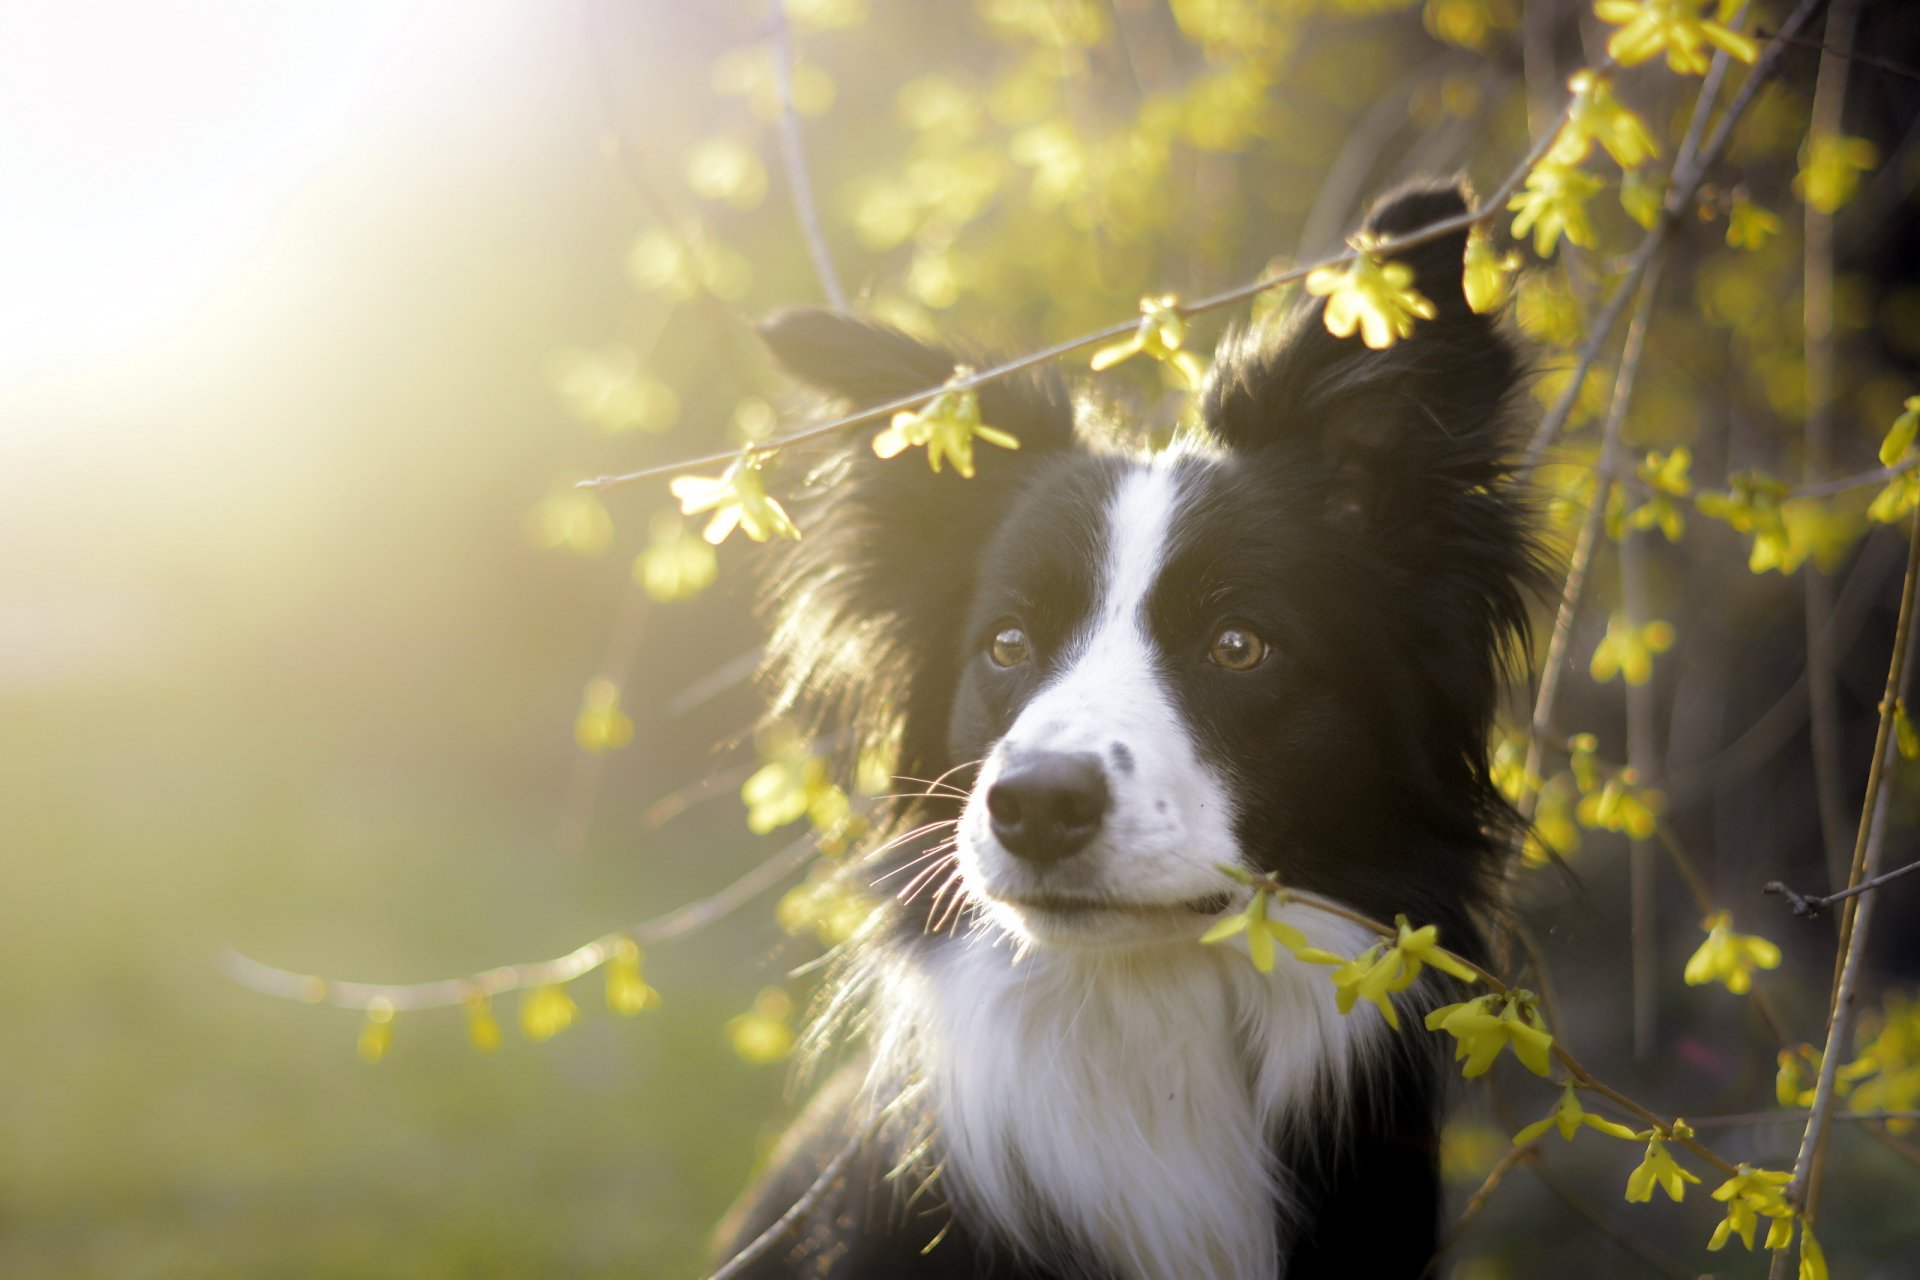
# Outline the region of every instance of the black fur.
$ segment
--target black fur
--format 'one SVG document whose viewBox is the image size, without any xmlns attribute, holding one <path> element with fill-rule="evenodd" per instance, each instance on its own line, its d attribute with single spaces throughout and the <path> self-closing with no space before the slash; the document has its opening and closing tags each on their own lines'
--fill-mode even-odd
<svg viewBox="0 0 1920 1280">
<path fill-rule="evenodd" d="M 1251 863 L 1383 919 L 1403 911 L 1470 955 L 1484 956 L 1482 929 L 1512 836 L 1511 815 L 1488 779 L 1485 746 L 1506 659 L 1524 635 L 1526 595 L 1538 576 L 1526 505 L 1507 474 L 1517 355 L 1494 321 L 1471 313 L 1461 293 L 1462 233 L 1402 253 L 1438 314 L 1385 353 L 1330 336 L 1313 304 L 1270 331 L 1244 331 L 1224 343 L 1205 394 L 1205 421 L 1225 457 L 1187 464 L 1190 491 L 1147 614 L 1170 684 L 1240 803 L 1237 837 Z M 1001 673 L 977 660 L 995 620 L 1017 613 L 1042 652 L 1061 644 L 1090 607 L 1086 572 L 1102 504 L 1124 462 L 1076 438 L 1067 395 L 1050 370 L 992 383 L 981 394 L 984 421 L 1020 437 L 1017 453 L 979 445 L 977 478 L 931 473 L 917 456 L 880 463 L 862 433 L 813 465 L 811 496 L 795 514 L 805 532 L 768 586 L 775 624 L 770 663 L 782 707 L 895 744 L 897 773 L 931 779 L 981 758 L 1018 712 L 1046 668 Z M 1307 1206 L 1304 1225 L 1287 1235 L 1286 1276 L 1414 1276 L 1434 1251 L 1438 1208 L 1437 1135 L 1444 1075 L 1430 1038 L 1403 1030 L 1381 1078 L 1362 1082 L 1348 1135 L 1306 1130 L 1278 1137 Z M 758 1277 L 990 1276 L 1036 1280 L 1085 1268 L 1084 1251 L 1064 1240 L 1058 1260 L 1020 1260 L 995 1247 L 992 1224 L 952 1219 L 934 1185 L 912 1201 L 916 1178 L 887 1176 L 898 1166 L 937 1167 L 940 1136 L 923 1122 L 873 1136 L 815 1211 L 748 1273 Z M 962 358 L 849 316 L 803 310 L 779 315 L 764 330 L 772 351 L 803 383 L 844 404 L 873 404 L 942 382 Z M 845 1078 L 823 1091 L 723 1236 L 728 1254 L 745 1245 L 797 1200 L 852 1136 Z M 1271 640 L 1274 657 L 1249 679 L 1202 662 L 1208 623 L 1225 609 Z M 1380 202 L 1367 224 L 1378 233 L 1406 232 L 1466 209 L 1461 191 L 1445 186 L 1414 188 Z M 922 907 L 893 907 L 860 944 L 870 951 L 940 947 Z M 858 1025 L 859 951 L 843 963 L 836 1008 Z M 953 804 L 899 802 L 888 829 L 953 815 Z M 924 841 L 857 869 L 867 881 L 924 847 Z"/>
</svg>

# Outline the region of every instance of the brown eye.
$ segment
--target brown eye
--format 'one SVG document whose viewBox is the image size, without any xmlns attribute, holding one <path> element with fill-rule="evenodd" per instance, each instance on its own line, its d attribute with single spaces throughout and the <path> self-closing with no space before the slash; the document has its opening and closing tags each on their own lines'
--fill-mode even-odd
<svg viewBox="0 0 1920 1280">
<path fill-rule="evenodd" d="M 1269 649 L 1263 640 L 1249 628 L 1237 624 L 1223 627 L 1212 641 L 1208 654 L 1210 660 L 1221 667 L 1235 671 L 1247 671 L 1259 666 L 1266 656 Z"/>
<path fill-rule="evenodd" d="M 1017 666 L 1027 661 L 1031 653 L 1030 641 L 1025 631 L 1016 626 L 1005 625 L 996 631 L 988 650 L 990 659 L 997 667 L 1008 668 Z"/>
</svg>

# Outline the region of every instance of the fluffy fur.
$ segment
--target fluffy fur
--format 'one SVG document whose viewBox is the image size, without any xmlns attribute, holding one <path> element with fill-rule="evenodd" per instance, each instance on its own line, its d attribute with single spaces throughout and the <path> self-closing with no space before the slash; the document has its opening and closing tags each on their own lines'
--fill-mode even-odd
<svg viewBox="0 0 1920 1280">
<path fill-rule="evenodd" d="M 1216 868 L 1254 867 L 1384 919 L 1403 911 L 1474 956 L 1512 828 L 1486 770 L 1485 743 L 1507 651 L 1520 638 L 1534 565 L 1524 505 L 1505 471 L 1516 356 L 1494 323 L 1465 306 L 1458 235 L 1404 255 L 1439 314 L 1386 353 L 1328 335 L 1317 305 L 1224 343 L 1204 399 L 1205 436 L 1148 457 L 1080 422 L 1052 370 L 1005 379 L 981 390 L 983 420 L 1020 437 L 1018 452 L 980 446 L 974 480 L 873 456 L 862 439 L 819 461 L 799 543 L 773 583 L 772 673 L 782 706 L 892 744 L 902 777 L 948 780 L 888 814 L 891 839 L 849 873 L 899 893 L 841 960 L 824 1001 L 823 1040 L 864 1031 L 868 1053 L 823 1090 L 722 1234 L 729 1253 L 766 1229 L 851 1144 L 857 1153 L 810 1213 L 749 1274 L 843 1278 L 917 1275 L 1139 1279 L 1416 1275 L 1435 1246 L 1440 1068 L 1424 1035 L 1391 1032 L 1370 1008 L 1340 1016 L 1324 971 L 1291 961 L 1263 976 L 1234 948 L 1197 946 L 1198 933 L 1245 898 Z M 793 373 L 832 400 L 871 404 L 940 383 L 964 357 L 843 315 L 797 311 L 767 325 L 767 342 Z M 1368 220 L 1375 232 L 1406 231 L 1465 209 L 1459 190 L 1438 186 L 1390 196 Z M 1096 815 L 1035 845 L 1012 798 L 1039 794 Z M 1370 940 L 1345 923 L 1293 906 L 1288 917 L 1325 949 L 1352 954 Z M 1244 671 L 1217 660 L 1225 632 L 1257 635 L 1266 656 Z M 1409 1013 L 1442 993 L 1424 983 L 1407 995 Z"/>
</svg>

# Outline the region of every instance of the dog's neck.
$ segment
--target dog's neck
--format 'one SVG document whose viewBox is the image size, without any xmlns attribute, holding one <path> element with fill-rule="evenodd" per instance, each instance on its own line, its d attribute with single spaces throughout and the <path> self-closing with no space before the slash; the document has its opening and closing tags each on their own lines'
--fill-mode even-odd
<svg viewBox="0 0 1920 1280">
<path fill-rule="evenodd" d="M 881 978 L 876 994 L 874 1093 L 914 1080 L 936 1128 L 942 1185 L 957 1211 L 1013 1249 L 1064 1273 L 1109 1273 L 1132 1280 L 1169 1280 L 1201 1274 L 1232 1280 L 1275 1277 L 1293 1197 L 1275 1143 L 1283 1134 L 1322 1151 L 1340 1141 L 1350 1085 L 1384 1030 L 1371 1007 L 1340 1016 L 1326 971 L 1281 955 L 1274 973 L 1260 974 L 1237 948 L 1181 944 L 1126 951 L 1032 951 L 1016 959 L 1013 945 L 987 926 L 984 934 L 926 944 L 917 961 Z M 1372 939 L 1354 926 L 1304 911 L 1294 920 L 1324 948 L 1352 955 Z"/>
</svg>

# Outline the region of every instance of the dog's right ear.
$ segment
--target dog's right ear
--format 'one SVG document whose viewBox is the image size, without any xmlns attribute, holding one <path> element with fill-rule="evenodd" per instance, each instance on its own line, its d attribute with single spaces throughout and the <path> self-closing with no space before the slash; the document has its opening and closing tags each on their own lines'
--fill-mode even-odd
<svg viewBox="0 0 1920 1280">
<path fill-rule="evenodd" d="M 962 477 L 950 464 L 936 474 L 920 448 L 884 460 L 875 455 L 871 440 L 889 424 L 884 418 L 846 431 L 824 459 L 811 447 L 801 454 L 808 486 L 792 504 L 803 539 L 784 548 L 765 595 L 774 616 L 767 661 L 776 714 L 791 713 L 836 729 L 853 725 L 864 742 L 886 742 L 895 748 L 896 772 L 928 777 L 942 769 L 946 729 L 978 562 L 985 544 L 1033 473 L 1074 443 L 1072 406 L 1054 368 L 1041 366 L 979 386 L 980 422 L 1018 439 L 1017 450 L 976 439 L 973 478 Z M 777 313 L 760 328 L 766 344 L 788 373 L 829 400 L 828 413 L 871 407 L 942 386 L 961 364 L 982 370 L 997 362 L 985 355 L 930 346 L 892 327 L 821 308 Z"/>
</svg>

